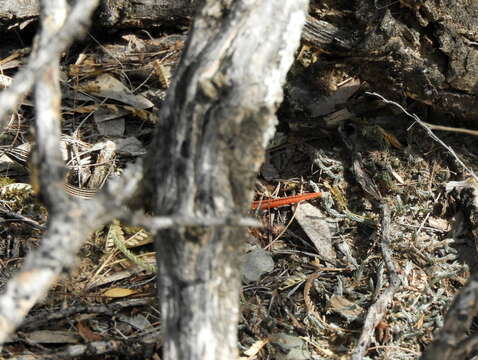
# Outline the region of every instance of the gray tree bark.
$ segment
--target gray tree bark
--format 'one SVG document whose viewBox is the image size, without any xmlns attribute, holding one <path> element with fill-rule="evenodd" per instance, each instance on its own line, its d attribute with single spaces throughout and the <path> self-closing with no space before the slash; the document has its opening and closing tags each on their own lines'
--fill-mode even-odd
<svg viewBox="0 0 478 360">
<path fill-rule="evenodd" d="M 154 198 L 154 212 L 158 215 L 208 216 L 228 218 L 245 216 L 250 208 L 255 177 L 264 157 L 265 146 L 273 134 L 276 121 L 275 112 L 282 99 L 282 86 L 299 42 L 307 8 L 307 0 L 289 0 L 278 2 L 255 0 L 242 1 L 222 0 L 207 0 L 192 24 L 188 41 L 162 113 L 154 144 L 155 155 L 149 166 Z M 237 330 L 240 281 L 237 259 L 240 246 L 245 237 L 245 229 L 225 225 L 212 228 L 188 226 L 170 229 L 159 233 L 156 238 L 160 269 L 160 282 L 159 286 L 164 337 L 163 359 L 233 359 L 237 357 Z"/>
<path fill-rule="evenodd" d="M 399 0 L 357 0 L 353 1 L 315 0 L 312 4 L 315 18 L 309 17 L 302 38 L 326 55 L 322 57 L 318 65 L 318 76 L 328 76 L 320 70 L 341 65 L 348 66 L 351 74 L 355 74 L 370 84 L 372 88 L 389 98 L 404 104 L 409 97 L 429 106 L 440 112 L 452 114 L 464 118 L 478 120 L 478 2 L 474 0 Z M 164 21 L 183 19 L 194 12 L 197 1 L 149 0 L 134 1 L 130 0 L 103 0 L 96 24 L 118 27 L 143 27 L 160 24 Z M 28 15 L 28 6 L 36 4 L 35 0 L 18 1 L 6 0 L 0 4 L 0 30 L 15 21 L 19 22 L 38 13 Z"/>
<path fill-rule="evenodd" d="M 370 83 L 372 87 L 386 95 L 403 102 L 407 97 L 431 106 L 437 111 L 451 113 L 463 118 L 478 120 L 478 2 L 473 0 L 431 0 L 425 1 L 403 0 L 384 7 L 381 1 L 359 0 L 353 8 L 358 40 L 352 53 L 348 53 L 344 62 L 353 66 L 360 77 Z"/>
<path fill-rule="evenodd" d="M 124 27 L 140 27 L 140 28 L 168 23 L 172 23 L 183 20 L 192 16 L 195 10 L 198 0 L 143 0 L 139 1 L 129 0 L 102 0 L 99 8 L 96 14 L 96 25 L 119 28 Z M 4 31 L 16 24 L 20 25 L 37 18 L 40 10 L 39 5 L 39 0 L 4 0 L 0 2 L 0 31 Z"/>
</svg>

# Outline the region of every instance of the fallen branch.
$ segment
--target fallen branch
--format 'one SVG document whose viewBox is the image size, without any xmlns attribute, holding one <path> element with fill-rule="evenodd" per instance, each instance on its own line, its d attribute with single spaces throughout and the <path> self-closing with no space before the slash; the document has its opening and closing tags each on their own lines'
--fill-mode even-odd
<svg viewBox="0 0 478 360">
<path fill-rule="evenodd" d="M 362 332 L 357 345 L 352 354 L 351 359 L 354 360 L 360 360 L 365 357 L 368 347 L 374 335 L 374 332 L 376 327 L 385 315 L 387 307 L 391 302 L 393 297 L 400 287 L 401 281 L 392 258 L 392 250 L 390 246 L 390 210 L 387 204 L 382 204 L 382 225 L 381 244 L 384 261 L 388 272 L 389 282 L 389 287 L 380 295 L 376 301 L 370 308 L 367 314 Z"/>
<path fill-rule="evenodd" d="M 46 293 L 49 288 L 61 274 L 65 274 L 76 264 L 76 255 L 80 248 L 91 232 L 116 218 L 125 217 L 130 210 L 123 205 L 135 194 L 141 179 L 142 171 L 140 165 L 127 168 L 123 176 L 109 182 L 107 187 L 93 200 L 88 202 L 79 200 L 62 203 L 49 218 L 47 230 L 38 249 L 28 254 L 24 266 L 8 283 L 5 291 L 0 297 L 0 344 L 4 343 L 7 337 L 23 320 L 29 311 Z"/>
<path fill-rule="evenodd" d="M 58 31 L 43 42 L 46 46 L 38 49 L 34 56 L 31 56 L 27 65 L 20 70 L 15 76 L 9 88 L 0 92 L 0 129 L 5 128 L 7 120 L 7 115 L 16 108 L 23 98 L 31 89 L 36 79 L 42 76 L 43 69 L 59 59 L 62 53 L 72 44 L 74 40 L 82 37 L 86 32 L 90 23 L 90 19 L 91 15 L 98 5 L 99 0 L 83 0 L 77 2 L 63 25 Z"/>
<path fill-rule="evenodd" d="M 478 182 L 478 178 L 475 174 L 472 169 L 466 166 L 456 153 L 450 146 L 446 144 L 440 139 L 431 131 L 432 127 L 427 125 L 427 123 L 423 122 L 416 114 L 412 114 L 396 102 L 387 99 L 381 95 L 377 93 L 373 92 L 365 92 L 367 94 L 375 96 L 379 98 L 387 104 L 391 104 L 397 107 L 405 114 L 412 119 L 417 123 L 427 132 L 430 137 L 444 147 L 455 159 L 469 174 L 471 176 Z"/>
<path fill-rule="evenodd" d="M 9 211 L 1 206 L 0 207 L 0 216 L 1 216 L 6 219 L 12 219 L 9 221 L 19 221 L 24 222 L 29 225 L 38 230 L 43 230 L 47 229 L 45 227 L 34 220 L 20 214 L 19 214 Z"/>
<path fill-rule="evenodd" d="M 72 359 L 102 355 L 109 354 L 118 354 L 125 358 L 152 358 L 154 347 L 160 342 L 161 336 L 161 331 L 154 329 L 156 330 L 138 336 L 119 340 L 116 339 L 104 341 L 94 341 L 86 344 L 72 345 L 67 346 L 63 349 L 45 354 L 36 354 L 39 358 L 48 359 Z"/>
<path fill-rule="evenodd" d="M 118 301 L 110 304 L 99 304 L 73 305 L 52 312 L 51 310 L 43 311 L 34 315 L 27 317 L 24 322 L 19 328 L 19 330 L 26 331 L 38 329 L 41 326 L 50 322 L 68 318 L 76 314 L 87 314 L 85 313 L 113 316 L 118 314 L 118 312 L 127 307 L 132 307 L 145 306 L 154 302 L 157 298 L 148 298 L 136 298 Z"/>
<path fill-rule="evenodd" d="M 150 168 L 154 215 L 173 215 L 226 218 L 243 215 L 250 211 L 254 182 L 263 159 L 266 145 L 274 134 L 277 108 L 282 99 L 282 87 L 299 42 L 308 2 L 303 0 L 269 1 L 224 1 L 206 0 L 190 28 L 188 40 L 160 116 L 161 120 L 151 147 Z M 227 226 L 207 227 L 190 226 L 186 227 L 173 227 L 154 236 L 159 258 L 161 312 L 164 335 L 163 356 L 165 360 L 180 359 L 233 359 L 237 357 L 237 330 L 240 282 L 237 255 L 245 234 L 245 229 Z"/>
</svg>

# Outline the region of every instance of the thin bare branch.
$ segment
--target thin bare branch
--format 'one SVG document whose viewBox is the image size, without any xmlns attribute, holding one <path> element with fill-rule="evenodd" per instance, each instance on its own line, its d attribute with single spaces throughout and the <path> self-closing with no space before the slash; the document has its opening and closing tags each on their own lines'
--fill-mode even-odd
<svg viewBox="0 0 478 360">
<path fill-rule="evenodd" d="M 49 220 L 48 228 L 40 247 L 28 254 L 23 268 L 8 283 L 5 291 L 0 297 L 0 344 L 4 343 L 6 339 L 23 320 L 29 311 L 46 293 L 49 288 L 61 274 L 65 274 L 76 264 L 76 255 L 80 248 L 91 232 L 115 218 L 125 217 L 129 210 L 124 204 L 134 196 L 142 177 L 142 165 L 138 163 L 127 168 L 122 176 L 109 182 L 107 186 L 92 201 L 71 201 L 63 203 L 62 211 L 57 210 Z"/>
<path fill-rule="evenodd" d="M 45 227 L 32 219 L 29 218 L 20 214 L 15 213 L 10 211 L 6 209 L 2 206 L 0 206 L 0 216 L 7 219 L 11 219 L 11 221 L 19 221 L 24 222 L 29 225 L 39 230 L 45 230 Z"/>
<path fill-rule="evenodd" d="M 18 328 L 23 331 L 27 331 L 36 329 L 50 322 L 68 318 L 76 314 L 83 313 L 87 313 L 102 314 L 110 316 L 116 315 L 123 309 L 129 307 L 135 307 L 146 306 L 155 302 L 157 299 L 153 297 L 145 297 L 143 298 L 135 298 L 117 301 L 110 304 L 97 304 L 75 305 L 68 306 L 67 308 L 63 308 L 53 312 L 50 310 L 43 311 L 27 318 L 23 324 Z"/>
<path fill-rule="evenodd" d="M 373 92 L 366 92 L 367 94 L 372 95 L 378 97 L 387 104 L 391 104 L 397 107 L 405 114 L 411 118 L 424 128 L 431 138 L 437 142 L 445 148 L 455 159 L 474 179 L 474 180 L 478 182 L 478 178 L 471 168 L 467 167 L 450 146 L 446 144 L 433 133 L 431 129 L 432 127 L 428 126 L 427 123 L 423 122 L 416 114 L 412 114 L 396 102 L 387 99 L 381 95 L 377 93 Z"/>
<path fill-rule="evenodd" d="M 401 280 L 397 272 L 395 264 L 392 258 L 392 250 L 390 246 L 390 210 L 387 204 L 382 204 L 382 227 L 381 244 L 383 257 L 388 273 L 390 286 L 379 296 L 377 300 L 370 308 L 367 315 L 358 344 L 354 350 L 351 359 L 354 360 L 359 360 L 364 358 L 374 333 L 376 327 L 384 316 L 387 308 L 401 284 Z"/>
<path fill-rule="evenodd" d="M 157 216 L 153 217 L 145 215 L 143 212 L 138 212 L 124 220 L 133 224 L 146 226 L 151 232 L 156 232 L 163 229 L 175 226 L 234 226 L 257 227 L 264 226 L 254 218 L 241 217 L 240 215 L 228 217 L 206 217 L 184 216 Z"/>
<path fill-rule="evenodd" d="M 61 53 L 71 45 L 74 40 L 83 37 L 89 26 L 91 15 L 98 5 L 99 0 L 83 0 L 77 1 L 65 23 L 57 33 L 51 36 L 44 42 L 49 45 L 45 48 L 41 48 L 35 55 L 31 57 L 27 65 L 17 73 L 8 89 L 4 90 L 0 93 L 0 129 L 5 128 L 8 113 L 14 110 L 21 101 L 24 96 L 30 91 L 36 79 L 41 76 L 43 69 L 56 59 L 60 57 Z"/>
<path fill-rule="evenodd" d="M 113 354 L 120 354 L 127 358 L 150 358 L 151 355 L 148 356 L 148 348 L 151 352 L 154 346 L 160 341 L 161 335 L 160 330 L 154 329 L 154 330 L 132 338 L 117 340 L 94 341 L 86 344 L 70 345 L 63 348 L 63 349 L 40 356 L 41 358 L 66 359 L 77 359 L 81 357 L 90 357 L 92 353 L 96 355 Z"/>
<path fill-rule="evenodd" d="M 37 141 L 37 149 L 34 166 L 38 169 L 39 180 L 43 199 L 47 205 L 50 215 L 55 215 L 54 209 L 62 209 L 64 202 L 68 201 L 66 194 L 62 191 L 65 168 L 60 150 L 60 141 L 61 133 L 60 126 L 61 94 L 59 81 L 60 77 L 60 71 L 59 67 L 60 53 L 43 70 L 34 87 L 35 111 L 36 111 L 35 126 Z M 47 48 L 50 40 L 64 24 L 67 16 L 68 6 L 65 0 L 43 0 L 41 4 L 41 31 L 32 53 L 32 58 L 36 58 L 43 48 Z"/>
</svg>

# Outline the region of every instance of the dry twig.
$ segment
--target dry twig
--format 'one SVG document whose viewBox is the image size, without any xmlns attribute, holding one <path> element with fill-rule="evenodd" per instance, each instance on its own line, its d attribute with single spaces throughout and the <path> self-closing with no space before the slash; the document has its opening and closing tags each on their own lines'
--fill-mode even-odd
<svg viewBox="0 0 478 360">
<path fill-rule="evenodd" d="M 48 46 L 40 48 L 34 57 L 30 57 L 28 64 L 16 74 L 9 88 L 0 93 L 0 129 L 3 129 L 6 125 L 7 114 L 15 109 L 22 99 L 31 89 L 36 79 L 40 77 L 46 67 L 60 57 L 62 52 L 70 46 L 74 40 L 82 37 L 86 32 L 90 22 L 90 16 L 98 5 L 99 0 L 83 0 L 77 2 L 62 27 L 44 42 Z M 43 0 L 44 5 L 48 3 L 48 0 Z"/>
<path fill-rule="evenodd" d="M 91 355 L 120 354 L 128 358 L 151 358 L 154 346 L 158 343 L 161 338 L 161 334 L 160 331 L 156 329 L 150 332 L 126 339 L 101 341 L 94 341 L 86 344 L 70 345 L 58 351 L 40 355 L 39 358 L 48 359 L 75 359 L 86 356 L 91 358 Z"/>
<path fill-rule="evenodd" d="M 423 127 L 430 137 L 444 147 L 455 159 L 469 174 L 471 176 L 478 182 L 478 177 L 470 168 L 466 166 L 456 153 L 450 146 L 446 144 L 433 133 L 430 126 L 426 123 L 421 120 L 416 114 L 412 114 L 405 109 L 399 104 L 396 102 L 389 100 L 385 98 L 381 95 L 377 93 L 373 92 L 366 92 L 367 94 L 372 95 L 378 97 L 383 101 L 388 104 L 392 104 L 399 108 L 402 112 L 411 118 L 415 121 L 421 126 Z"/>
<path fill-rule="evenodd" d="M 34 220 L 20 214 L 19 214 L 9 211 L 1 206 L 0 207 L 0 216 L 7 219 L 11 219 L 11 221 L 20 221 L 25 223 L 29 225 L 38 230 L 43 230 L 47 229 L 45 227 Z"/>
<path fill-rule="evenodd" d="M 92 304 L 71 306 L 52 312 L 51 310 L 43 311 L 42 312 L 28 317 L 19 329 L 24 331 L 33 330 L 49 322 L 56 321 L 70 317 L 76 314 L 82 314 L 86 313 L 101 314 L 113 316 L 123 309 L 129 307 L 147 306 L 157 299 L 153 298 L 145 298 L 135 298 L 119 301 L 109 304 Z"/>
<path fill-rule="evenodd" d="M 375 303 L 369 309 L 358 344 L 354 350 L 351 359 L 354 360 L 358 360 L 363 359 L 374 334 L 375 328 L 384 316 L 387 308 L 401 284 L 401 280 L 398 274 L 392 258 L 392 250 L 390 247 L 390 210 L 387 204 L 382 204 L 382 225 L 381 244 L 384 261 L 388 271 L 389 280 L 390 286 L 380 295 Z"/>
</svg>

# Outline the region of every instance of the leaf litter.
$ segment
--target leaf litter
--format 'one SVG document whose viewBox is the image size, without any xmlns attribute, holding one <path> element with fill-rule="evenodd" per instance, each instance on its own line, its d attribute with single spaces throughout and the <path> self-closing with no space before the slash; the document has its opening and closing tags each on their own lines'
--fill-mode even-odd
<svg viewBox="0 0 478 360">
<path fill-rule="evenodd" d="M 335 71 L 328 79 L 332 85 L 321 102 L 309 107 L 306 90 L 300 88 L 306 65 L 302 57 L 296 61 L 285 88 L 285 100 L 278 113 L 279 123 L 278 141 L 268 146 L 266 166 L 256 181 L 256 200 L 289 197 L 311 192 L 322 192 L 325 196 L 297 204 L 254 212 L 264 225 L 262 229 L 251 229 L 246 247 L 249 254 L 267 254 L 267 265 L 258 278 L 244 282 L 241 297 L 241 322 L 239 326 L 239 346 L 243 359 L 280 359 L 292 354 L 298 358 L 347 358 L 356 347 L 368 311 L 390 285 L 389 275 L 381 249 L 381 215 L 378 199 L 391 208 L 390 241 L 392 261 L 397 265 L 402 282 L 373 333 L 366 357 L 372 359 L 416 359 L 443 322 L 448 306 L 477 264 L 476 248 L 469 223 L 456 217 L 461 204 L 450 198 L 445 188 L 450 181 L 461 181 L 469 175 L 452 156 L 410 118 L 365 93 L 367 86 L 344 72 Z M 132 34 L 122 40 L 105 45 L 112 57 L 93 47 L 84 50 L 72 64 L 66 64 L 63 133 L 71 138 L 66 145 L 73 170 L 71 176 L 76 185 L 84 186 L 104 164 L 102 150 L 95 145 L 110 140 L 118 144 L 110 175 L 120 171 L 126 162 L 146 151 L 161 103 L 177 62 L 184 42 L 184 35 L 166 35 L 153 40 Z M 43 323 L 39 329 L 24 330 L 27 341 L 16 339 L 4 348 L 14 352 L 37 352 L 32 343 L 46 347 L 55 338 L 63 344 L 122 336 L 131 337 L 160 326 L 155 275 L 130 259 L 138 257 L 150 265 L 156 263 L 152 245 L 145 231 L 117 223 L 98 230 L 82 250 L 79 266 L 68 278 L 60 281 L 41 305 L 37 305 L 25 323 L 60 313 L 55 322 Z M 45 225 L 47 214 L 35 197 L 25 172 L 4 156 L 0 156 L 1 204 L 9 210 Z M 41 239 L 41 230 L 21 222 L 7 222 L 2 232 L 9 235 L 0 248 L 2 258 L 1 287 L 20 265 L 25 255 Z M 477 151 L 473 134 L 458 132 L 439 132 L 440 138 L 452 147 L 469 169 L 476 170 Z M 9 146 L 25 146 L 30 140 L 29 127 L 33 115 L 27 101 L 3 134 Z M 109 314 L 108 305 L 130 320 L 140 315 L 145 326 L 134 326 L 126 320 L 117 325 Z M 129 257 L 109 240 L 112 226 L 134 257 Z M 13 74 L 19 63 L 10 67 L 2 77 Z M 445 116 L 439 116 L 444 125 L 452 121 Z M 156 49 L 142 54 L 141 48 Z M 339 125 L 344 129 L 344 137 L 339 134 Z M 349 88 L 342 90 L 340 84 L 348 84 Z"/>
</svg>

